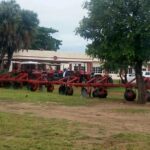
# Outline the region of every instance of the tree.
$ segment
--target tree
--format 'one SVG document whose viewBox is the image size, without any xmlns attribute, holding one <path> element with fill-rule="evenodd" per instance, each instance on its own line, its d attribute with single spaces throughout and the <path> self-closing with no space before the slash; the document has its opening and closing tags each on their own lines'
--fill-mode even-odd
<svg viewBox="0 0 150 150">
<path fill-rule="evenodd" d="M 19 4 L 18 6 L 14 1 L 8 2 L 2 1 L 0 4 L 0 62 L 2 63 L 3 58 L 7 52 L 7 47 L 9 47 L 14 44 L 13 43 L 14 33 L 16 33 L 16 32 L 18 25 L 18 21 L 19 23 L 21 19 L 19 14 L 20 10 Z"/>
<path fill-rule="evenodd" d="M 116 62 L 116 60 L 108 59 L 110 60 L 105 61 L 103 65 L 103 69 L 108 71 L 108 72 L 112 71 L 118 73 L 119 71 L 119 76 L 121 80 L 121 83 L 125 84 L 129 81 L 127 79 L 128 67 L 128 63 L 126 62 L 125 61 L 123 57 L 121 58 Z"/>
<path fill-rule="evenodd" d="M 50 28 L 40 27 L 38 26 L 39 22 L 38 17 L 37 19 L 37 14 L 31 11 L 21 9 L 19 5 L 13 0 L 9 0 L 11 1 L 2 1 L 0 4 L 0 65 L 2 65 L 3 59 L 6 54 L 7 56 L 7 66 L 9 66 L 14 52 L 18 51 L 22 49 L 30 49 L 28 48 L 37 49 L 42 49 L 57 50 L 61 44 L 61 41 L 56 39 L 51 36 L 51 34 L 58 32 L 57 30 Z"/>
<path fill-rule="evenodd" d="M 52 28 L 40 27 L 38 27 L 36 34 L 31 46 L 31 49 L 40 49 L 51 50 L 55 50 L 55 51 L 60 48 L 58 47 L 61 45 L 61 41 L 56 39 L 50 35 L 53 34 L 57 32 L 58 32 L 58 31 Z"/>
<path fill-rule="evenodd" d="M 6 54 L 7 54 L 8 60 L 8 67 L 10 64 L 10 62 L 15 51 L 19 51 L 21 49 L 28 48 L 32 39 L 39 22 L 37 18 L 37 14 L 31 11 L 25 10 L 21 10 L 20 6 L 13 0 L 9 1 L 6 1 L 8 2 L 2 1 L 0 4 L 0 61 L 2 62 L 3 59 Z"/>
<path fill-rule="evenodd" d="M 142 75 L 142 67 L 143 63 L 150 60 L 150 0 L 92 0 L 89 2 L 85 2 L 84 8 L 88 10 L 88 16 L 83 18 L 80 25 L 77 29 L 77 33 L 86 39 L 90 39 L 92 44 L 88 44 L 86 52 L 90 55 L 99 59 L 107 61 L 112 60 L 116 62 L 122 59 L 129 65 L 133 66 L 135 69 L 137 83 L 138 89 L 138 103 L 145 103 L 145 92 L 144 83 Z"/>
</svg>

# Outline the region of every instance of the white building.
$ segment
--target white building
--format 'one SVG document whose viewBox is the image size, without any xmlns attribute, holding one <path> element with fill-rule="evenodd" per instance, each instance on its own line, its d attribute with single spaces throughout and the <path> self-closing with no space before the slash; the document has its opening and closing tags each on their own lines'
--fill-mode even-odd
<svg viewBox="0 0 150 150">
<path fill-rule="evenodd" d="M 46 62 L 52 64 L 53 68 L 57 70 L 63 70 L 66 68 L 72 70 L 83 70 L 89 73 L 93 72 L 96 73 L 102 73 L 102 69 L 101 65 L 100 60 L 96 59 L 94 59 L 88 56 L 83 52 L 73 52 L 59 51 L 61 50 L 55 51 L 37 50 L 22 50 L 14 54 L 13 57 L 14 62 L 15 61 L 29 61 Z M 143 67 L 143 70 L 146 71 L 150 71 L 150 64 L 149 64 L 145 67 Z M 134 73 L 134 69 L 130 67 L 128 69 L 128 73 L 130 74 Z M 111 75 L 115 80 L 115 78 L 118 79 L 118 75 L 117 74 L 111 73 Z"/>
<path fill-rule="evenodd" d="M 57 69 L 62 70 L 65 68 L 72 70 L 84 70 L 89 73 L 94 71 L 96 73 L 101 73 L 102 70 L 100 66 L 100 62 L 98 59 L 94 59 L 88 56 L 83 52 L 71 52 L 59 51 L 59 50 L 55 52 L 55 51 L 37 50 L 22 50 L 14 54 L 13 57 L 13 61 L 34 61 L 51 63 Z"/>
</svg>

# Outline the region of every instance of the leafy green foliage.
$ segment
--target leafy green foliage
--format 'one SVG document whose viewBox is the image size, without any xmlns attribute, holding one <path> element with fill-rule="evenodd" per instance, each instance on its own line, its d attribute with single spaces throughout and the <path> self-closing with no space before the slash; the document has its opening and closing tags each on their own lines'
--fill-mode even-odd
<svg viewBox="0 0 150 150">
<path fill-rule="evenodd" d="M 1 60 L 7 52 L 7 49 L 10 51 L 8 48 L 12 46 L 14 47 L 18 44 L 17 41 L 14 41 L 14 37 L 15 39 L 17 35 L 18 24 L 21 22 L 20 9 L 19 5 L 17 5 L 14 1 L 10 1 L 8 2 L 2 1 L 0 4 L 0 50 L 1 48 L 0 54 Z"/>
<path fill-rule="evenodd" d="M 60 44 L 61 46 L 61 41 L 56 39 L 51 36 L 51 34 L 53 34 L 59 31 L 56 30 L 51 28 L 39 27 L 38 27 L 36 35 L 34 40 L 31 46 L 31 49 L 42 49 L 51 50 L 55 50 L 59 49 Z"/>
<path fill-rule="evenodd" d="M 20 25 L 20 29 L 19 29 L 21 36 L 22 34 L 22 40 L 21 40 L 22 42 L 23 40 L 22 45 L 25 45 L 21 48 L 27 48 L 31 45 L 32 41 L 34 38 L 37 28 L 37 26 L 39 22 L 37 18 L 37 14 L 31 11 L 27 10 L 22 10 L 21 13 L 22 23 Z"/>
<path fill-rule="evenodd" d="M 20 6 L 13 0 L 9 1 L 6 1 L 8 2 L 2 1 L 0 4 L 0 53 L 1 61 L 6 53 L 8 56 L 8 61 L 9 63 L 11 59 L 14 52 L 19 50 L 23 48 L 28 48 L 32 39 L 39 22 L 37 18 L 37 14 L 31 11 L 25 10 L 21 10 Z"/>
<path fill-rule="evenodd" d="M 143 83 L 142 78 L 142 63 L 150 60 L 150 1 L 148 0 L 108 0 L 91 0 L 90 2 L 86 2 L 84 8 L 88 10 L 88 16 L 83 18 L 80 25 L 77 29 L 77 33 L 86 39 L 90 39 L 92 41 L 90 45 L 88 43 L 86 52 L 90 55 L 106 62 L 111 63 L 117 63 L 123 65 L 125 64 L 133 66 L 135 69 L 136 75 L 139 76 L 137 82 L 139 83 Z M 142 84 L 138 84 L 138 88 L 142 88 Z"/>
<path fill-rule="evenodd" d="M 118 1 L 110 0 L 92 0 L 86 3 L 85 8 L 88 9 L 88 17 L 84 18 L 80 23 L 80 27 L 76 31 L 84 38 L 92 40 L 92 43 L 87 46 L 87 53 L 95 57 L 107 60 L 111 59 L 115 59 L 119 60 L 123 57 L 131 63 L 137 60 L 145 61 L 150 59 L 150 53 L 149 49 L 150 45 L 150 13 L 149 8 L 150 4 L 148 0 L 139 0 L 135 1 L 131 0 L 122 0 Z"/>
<path fill-rule="evenodd" d="M 21 9 L 19 5 L 13 0 L 8 0 L 10 1 L 1 1 L 0 4 L 0 64 L 1 64 L 5 55 L 9 56 L 8 57 L 8 67 L 9 65 L 14 52 L 23 49 L 33 48 L 34 49 L 44 49 L 57 50 L 61 44 L 61 41 L 54 38 L 50 35 L 58 31 L 51 28 L 47 28 L 41 27 L 38 26 L 39 22 L 38 17 L 37 19 L 37 14 L 32 11 L 26 10 Z"/>
</svg>

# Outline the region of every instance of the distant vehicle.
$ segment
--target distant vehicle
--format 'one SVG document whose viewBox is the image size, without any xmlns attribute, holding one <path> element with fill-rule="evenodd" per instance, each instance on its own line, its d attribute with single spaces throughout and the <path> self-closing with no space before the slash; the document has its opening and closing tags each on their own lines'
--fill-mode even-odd
<svg viewBox="0 0 150 150">
<path fill-rule="evenodd" d="M 31 61 L 22 61 L 24 62 L 18 61 L 11 61 L 10 67 L 9 68 L 9 72 L 16 71 L 21 71 L 34 70 L 38 64 L 39 65 L 41 64 L 39 62 Z"/>
<path fill-rule="evenodd" d="M 129 82 L 133 80 L 134 78 L 135 80 L 135 73 L 131 73 L 133 74 L 127 74 L 127 81 Z"/>
<path fill-rule="evenodd" d="M 129 82 L 135 78 L 135 73 L 131 73 L 133 74 L 127 74 L 127 81 Z M 150 71 L 142 71 L 142 76 L 145 77 L 150 78 Z"/>
<path fill-rule="evenodd" d="M 150 71 L 143 71 L 142 74 L 144 77 L 150 77 Z"/>
<path fill-rule="evenodd" d="M 101 77 L 103 75 L 100 73 L 94 73 L 94 75 L 92 76 L 97 77 Z"/>
<path fill-rule="evenodd" d="M 66 70 L 64 77 L 71 76 L 75 75 L 74 74 L 74 71 L 69 71 L 71 70 L 67 71 Z"/>
</svg>

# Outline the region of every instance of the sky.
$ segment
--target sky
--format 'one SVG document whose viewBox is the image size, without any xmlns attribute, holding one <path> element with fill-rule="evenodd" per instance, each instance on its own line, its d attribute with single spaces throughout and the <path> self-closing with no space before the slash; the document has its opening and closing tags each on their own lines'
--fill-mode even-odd
<svg viewBox="0 0 150 150">
<path fill-rule="evenodd" d="M 83 2 L 84 4 L 85 0 L 16 0 L 16 2 L 22 7 L 20 8 L 31 10 L 37 13 L 38 14 L 38 18 L 40 22 L 40 26 L 49 27 L 51 27 L 59 31 L 53 36 L 56 38 L 62 40 L 62 45 L 60 48 L 60 50 L 71 51 L 77 51 L 84 52 L 86 47 L 87 41 L 78 35 L 75 35 L 75 28 L 79 26 L 79 21 L 85 16 L 86 16 L 87 11 L 83 9 Z"/>
</svg>

